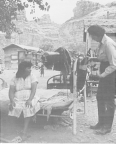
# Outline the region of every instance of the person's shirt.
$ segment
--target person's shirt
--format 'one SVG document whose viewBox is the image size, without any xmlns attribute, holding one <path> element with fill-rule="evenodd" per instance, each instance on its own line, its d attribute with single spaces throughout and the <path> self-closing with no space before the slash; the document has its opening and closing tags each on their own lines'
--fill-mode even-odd
<svg viewBox="0 0 116 144">
<path fill-rule="evenodd" d="M 35 82 L 39 83 L 38 82 L 38 81 L 34 74 L 31 73 L 25 80 L 22 78 L 16 78 L 16 76 L 12 78 L 10 85 L 11 85 L 15 86 L 16 90 L 17 91 L 26 90 L 27 88 L 27 90 L 31 89 L 31 84 Z"/>
<path fill-rule="evenodd" d="M 98 51 L 97 56 L 100 61 L 108 61 L 109 63 L 109 65 L 102 74 L 103 77 L 105 77 L 110 74 L 116 70 L 116 42 L 115 42 L 109 37 L 105 34 L 102 39 L 101 43 L 100 43 Z"/>
</svg>

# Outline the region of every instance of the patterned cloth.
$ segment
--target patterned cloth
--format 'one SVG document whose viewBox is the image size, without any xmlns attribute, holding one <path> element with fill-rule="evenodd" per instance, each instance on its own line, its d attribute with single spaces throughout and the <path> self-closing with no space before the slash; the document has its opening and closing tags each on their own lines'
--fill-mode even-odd
<svg viewBox="0 0 116 144">
<path fill-rule="evenodd" d="M 16 90 L 15 94 L 14 101 L 16 105 L 13 109 L 12 111 L 9 111 L 9 115 L 12 116 L 20 117 L 20 116 L 23 111 L 24 117 L 24 118 L 26 117 L 30 117 L 34 115 L 36 115 L 34 114 L 40 110 L 40 103 L 38 102 L 39 98 L 39 97 L 36 92 L 35 95 L 32 101 L 32 107 L 30 108 L 26 107 L 25 104 L 28 99 L 29 99 L 31 91 L 31 84 L 35 82 L 38 82 L 37 78 L 32 74 L 28 76 L 25 80 L 22 78 L 16 79 L 16 77 L 14 77 L 11 81 L 10 85 L 11 85 L 15 86 Z"/>
</svg>

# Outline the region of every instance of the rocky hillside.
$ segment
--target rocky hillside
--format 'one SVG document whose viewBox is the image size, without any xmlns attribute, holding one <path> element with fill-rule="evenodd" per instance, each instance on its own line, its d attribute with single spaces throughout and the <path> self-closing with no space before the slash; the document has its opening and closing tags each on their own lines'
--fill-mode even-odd
<svg viewBox="0 0 116 144">
<path fill-rule="evenodd" d="M 35 47 L 39 47 L 44 49 L 45 48 L 48 46 L 50 50 L 50 48 L 55 49 L 62 45 L 62 41 L 60 37 L 59 32 L 60 25 L 56 24 L 57 23 L 52 22 L 49 15 L 43 15 L 39 20 L 35 22 L 36 21 L 27 21 L 25 17 L 25 12 L 23 12 L 18 15 L 18 21 L 15 22 L 17 27 L 19 28 L 20 32 L 20 34 L 14 33 L 13 32 L 11 40 L 7 40 L 4 38 L 4 34 L 1 33 L 0 38 L 2 39 L 1 42 L 1 47 L 5 47 L 4 46 L 9 44 L 12 43 L 18 44 L 31 46 Z"/>
<path fill-rule="evenodd" d="M 22 28 L 22 32 L 24 32 L 19 36 L 19 40 L 18 43 L 20 44 L 27 45 L 31 46 L 40 47 L 47 45 L 51 45 L 51 47 L 53 46 L 54 48 L 58 46 L 56 45 L 59 44 L 60 37 L 59 36 L 59 31 L 60 25 L 56 24 L 52 22 L 51 21 L 49 15 L 44 15 L 38 22 L 32 21 L 29 22 L 25 21 L 19 21 L 17 24 L 18 27 L 21 28 Z"/>
<path fill-rule="evenodd" d="M 20 34 L 13 33 L 12 35 L 12 39 L 10 40 L 5 39 L 4 34 L 0 32 L 0 48 L 12 43 L 30 46 L 37 47 L 39 47 L 45 50 L 52 50 L 56 49 L 61 46 L 63 46 L 68 49 L 71 50 L 75 50 L 79 49 L 79 51 L 84 51 L 85 47 L 85 43 L 83 41 L 83 31 L 84 25 L 83 20 L 86 19 L 116 19 L 116 3 L 110 3 L 105 6 L 103 6 L 97 3 L 86 2 L 81 4 L 79 2 L 74 9 L 74 17 L 73 17 L 62 25 L 59 25 L 51 21 L 50 17 L 49 15 L 45 15 L 36 21 L 27 21 L 26 17 L 25 16 L 25 12 L 22 12 L 18 14 L 18 20 L 16 23 L 17 27 L 21 30 Z M 80 1 L 83 2 L 83 0 Z"/>
</svg>

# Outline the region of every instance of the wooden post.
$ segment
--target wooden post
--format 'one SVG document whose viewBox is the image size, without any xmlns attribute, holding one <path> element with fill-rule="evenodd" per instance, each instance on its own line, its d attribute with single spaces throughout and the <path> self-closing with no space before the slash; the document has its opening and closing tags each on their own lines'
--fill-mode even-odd
<svg viewBox="0 0 116 144">
<path fill-rule="evenodd" d="M 73 134 L 76 135 L 77 131 L 76 129 L 77 127 L 76 112 L 77 110 L 77 83 L 76 85 L 77 81 L 76 79 L 77 77 L 75 73 L 76 67 L 76 61 L 75 61 L 73 69 L 73 101 L 74 99 L 73 106 Z"/>
</svg>

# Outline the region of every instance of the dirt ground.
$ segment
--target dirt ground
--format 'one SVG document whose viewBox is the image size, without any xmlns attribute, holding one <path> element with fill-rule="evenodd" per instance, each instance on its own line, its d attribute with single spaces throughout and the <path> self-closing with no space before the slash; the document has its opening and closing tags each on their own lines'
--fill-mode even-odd
<svg viewBox="0 0 116 144">
<path fill-rule="evenodd" d="M 46 117 L 42 117 L 38 116 L 36 119 L 36 123 L 32 121 L 31 120 L 29 128 L 28 130 L 28 134 L 32 136 L 27 140 L 26 139 L 26 143 L 116 143 L 116 115 L 115 115 L 112 132 L 103 136 L 101 135 L 96 135 L 94 130 L 89 129 L 90 124 L 91 125 L 92 125 L 96 124 L 97 120 L 97 105 L 96 101 L 95 96 L 87 98 L 87 112 L 88 113 L 84 114 L 84 106 L 83 102 L 79 103 L 78 101 L 77 106 L 77 134 L 73 136 L 72 126 L 73 128 L 72 120 L 69 118 L 64 119 L 71 123 L 69 124 L 63 123 L 63 119 L 59 118 L 50 118 L 48 122 Z M 8 116 L 8 108 L 7 103 L 3 102 L 5 103 L 1 103 L 1 136 L 6 139 L 11 140 L 18 136 L 18 132 L 22 130 L 23 126 L 23 119 L 22 117 L 19 119 L 11 117 Z M 39 80 L 39 83 L 38 88 L 45 88 L 46 90 L 46 85 L 47 79 L 53 75 L 60 73 L 58 72 L 57 72 L 49 70 L 45 70 L 45 77 L 40 77 L 39 72 L 38 70 L 34 71 L 34 72 L 37 76 Z M 15 71 L 11 70 L 5 70 L 3 74 L 0 75 L 0 77 L 5 79 L 9 85 L 9 83 L 12 77 L 15 73 Z"/>
</svg>

